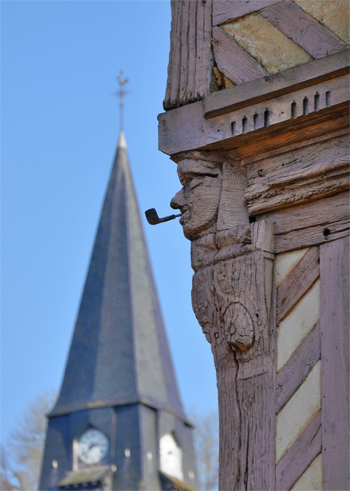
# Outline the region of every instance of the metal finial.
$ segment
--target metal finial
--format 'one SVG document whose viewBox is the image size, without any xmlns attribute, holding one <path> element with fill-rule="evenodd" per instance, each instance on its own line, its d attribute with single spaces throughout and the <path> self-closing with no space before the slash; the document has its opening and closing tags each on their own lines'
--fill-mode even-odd
<svg viewBox="0 0 350 491">
<path fill-rule="evenodd" d="M 124 74 L 123 70 L 120 70 L 120 74 L 119 75 L 116 79 L 120 87 L 120 90 L 111 95 L 118 97 L 119 97 L 120 103 L 120 131 L 123 131 L 123 117 L 124 99 L 125 95 L 129 93 L 129 92 L 125 90 L 124 86 L 129 82 L 129 78 L 124 78 Z"/>
</svg>

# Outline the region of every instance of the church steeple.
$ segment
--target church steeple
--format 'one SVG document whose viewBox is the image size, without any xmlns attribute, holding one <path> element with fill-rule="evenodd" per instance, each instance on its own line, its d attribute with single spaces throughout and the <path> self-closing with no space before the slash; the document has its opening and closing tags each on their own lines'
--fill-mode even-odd
<svg viewBox="0 0 350 491">
<path fill-rule="evenodd" d="M 93 407 L 102 407 L 136 403 L 144 403 L 154 408 L 170 410 L 181 418 L 185 419 L 177 387 L 157 296 L 130 170 L 124 133 L 121 132 L 101 215 L 68 359 L 59 399 L 50 415 L 54 416 Z"/>
<path fill-rule="evenodd" d="M 63 489 L 74 485 L 85 486 L 89 479 L 105 489 L 161 489 L 170 474 L 194 486 L 196 482 L 191 424 L 186 419 L 179 394 L 155 286 L 128 160 L 126 140 L 123 131 L 121 131 L 102 210 L 58 401 L 50 414 L 40 489 Z M 171 444 L 183 462 L 167 463 L 162 458 L 162 438 L 165 446 Z M 95 435 L 88 430 L 96 430 Z M 88 461 L 91 453 L 91 466 Z M 83 444 L 85 454 L 81 453 Z"/>
</svg>

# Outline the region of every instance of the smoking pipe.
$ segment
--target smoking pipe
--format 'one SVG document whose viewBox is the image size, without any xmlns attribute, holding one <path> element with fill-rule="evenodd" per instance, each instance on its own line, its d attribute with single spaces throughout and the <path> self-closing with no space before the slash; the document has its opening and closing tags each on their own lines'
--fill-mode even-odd
<svg viewBox="0 0 350 491">
<path fill-rule="evenodd" d="M 176 218 L 177 217 L 181 216 L 181 213 L 176 215 L 171 215 L 163 218 L 159 218 L 156 209 L 152 208 L 153 209 L 150 209 L 145 212 L 146 218 L 149 224 L 154 225 L 171 220 Z"/>
</svg>

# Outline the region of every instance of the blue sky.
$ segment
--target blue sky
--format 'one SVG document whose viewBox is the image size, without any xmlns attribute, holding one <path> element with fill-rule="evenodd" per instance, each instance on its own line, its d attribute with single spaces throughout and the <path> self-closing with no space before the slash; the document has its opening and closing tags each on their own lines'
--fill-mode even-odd
<svg viewBox="0 0 350 491">
<path fill-rule="evenodd" d="M 121 67 L 130 80 L 126 102 L 125 131 L 132 170 L 141 211 L 155 206 L 161 216 L 172 213 L 168 203 L 179 187 L 175 164 L 165 155 L 158 151 L 157 114 L 163 112 L 162 103 L 165 92 L 169 47 L 170 21 L 170 1 L 21 1 L 1 0 L 1 152 L 2 174 L 2 417 L 2 442 L 31 401 L 46 389 L 59 390 L 105 190 L 119 132 L 118 102 L 110 95 L 117 90 L 116 78 Z M 144 224 L 161 304 L 181 393 L 186 408 L 204 413 L 217 407 L 215 372 L 211 352 L 192 311 L 190 299 L 192 271 L 190 267 L 190 247 L 177 220 L 154 227 Z"/>
</svg>

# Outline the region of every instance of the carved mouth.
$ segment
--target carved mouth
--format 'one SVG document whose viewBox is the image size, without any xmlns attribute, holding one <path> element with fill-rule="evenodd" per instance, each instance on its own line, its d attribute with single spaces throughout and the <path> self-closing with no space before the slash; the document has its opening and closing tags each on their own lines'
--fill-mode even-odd
<svg viewBox="0 0 350 491">
<path fill-rule="evenodd" d="M 182 215 L 179 222 L 180 222 L 181 225 L 185 225 L 183 224 L 189 219 L 191 214 L 190 210 L 187 206 L 183 206 L 181 210 L 181 215 Z"/>
</svg>

